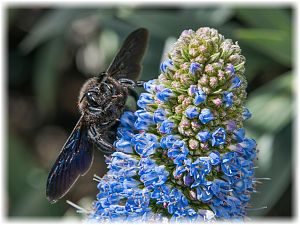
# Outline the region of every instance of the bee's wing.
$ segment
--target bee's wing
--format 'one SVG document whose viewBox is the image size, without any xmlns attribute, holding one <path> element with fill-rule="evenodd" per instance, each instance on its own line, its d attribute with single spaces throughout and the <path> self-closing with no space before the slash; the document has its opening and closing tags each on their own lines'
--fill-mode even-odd
<svg viewBox="0 0 300 225">
<path fill-rule="evenodd" d="M 141 71 L 141 61 L 146 50 L 148 39 L 148 30 L 144 28 L 139 28 L 131 33 L 126 39 L 123 44 L 116 56 L 110 65 L 107 70 L 107 74 L 117 79 L 122 78 L 128 78 L 133 80 L 137 80 Z"/>
<path fill-rule="evenodd" d="M 49 201 L 54 203 L 56 201 L 60 198 L 63 197 L 72 186 L 80 175 L 84 175 L 89 169 L 92 163 L 93 159 L 93 154 L 90 142 L 88 141 L 87 130 L 88 130 L 82 122 L 82 117 L 81 117 L 62 149 L 59 155 L 50 172 L 47 180 L 46 195 Z"/>
</svg>

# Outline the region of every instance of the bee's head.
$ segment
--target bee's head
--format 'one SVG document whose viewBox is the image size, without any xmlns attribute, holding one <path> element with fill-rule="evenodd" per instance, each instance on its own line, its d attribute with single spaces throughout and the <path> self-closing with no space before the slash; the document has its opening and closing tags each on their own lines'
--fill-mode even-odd
<svg viewBox="0 0 300 225">
<path fill-rule="evenodd" d="M 114 89 L 102 79 L 99 79 L 99 76 L 90 79 L 84 84 L 80 92 L 79 99 L 79 108 L 82 113 L 85 112 L 91 112 L 95 113 L 100 112 L 105 106 L 109 100 L 114 94 Z"/>
</svg>

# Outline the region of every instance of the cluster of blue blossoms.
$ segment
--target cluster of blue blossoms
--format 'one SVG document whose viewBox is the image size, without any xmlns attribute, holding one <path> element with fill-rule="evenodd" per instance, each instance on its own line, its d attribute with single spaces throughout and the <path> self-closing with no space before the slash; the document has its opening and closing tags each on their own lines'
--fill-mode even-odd
<svg viewBox="0 0 300 225">
<path fill-rule="evenodd" d="M 208 28 L 201 28 L 195 32 L 189 29 L 183 32 L 170 53 L 169 58 L 161 64 L 161 73 L 158 79 L 150 80 L 144 84 L 144 88 L 147 92 L 141 94 L 137 104 L 140 109 L 135 112 L 126 111 L 122 116 L 115 145 L 118 151 L 112 154 L 107 160 L 108 172 L 99 182 L 98 187 L 100 191 L 93 206 L 93 212 L 89 214 L 89 220 L 96 221 L 176 221 L 204 221 L 227 220 L 241 220 L 245 217 L 251 194 L 255 191 L 254 161 L 256 157 L 256 142 L 252 139 L 246 137 L 242 122 L 251 116 L 249 110 L 244 107 L 246 82 L 243 75 L 245 58 L 240 54 L 240 48 L 230 40 L 226 39 L 215 30 Z"/>
</svg>

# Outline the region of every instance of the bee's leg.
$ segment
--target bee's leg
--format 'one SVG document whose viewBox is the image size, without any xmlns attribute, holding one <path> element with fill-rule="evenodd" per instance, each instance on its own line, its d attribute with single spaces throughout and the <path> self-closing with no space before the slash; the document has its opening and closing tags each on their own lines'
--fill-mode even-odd
<svg viewBox="0 0 300 225">
<path fill-rule="evenodd" d="M 99 150 L 106 154 L 110 154 L 117 150 L 115 149 L 116 148 L 103 137 L 104 135 L 105 134 L 101 133 L 99 129 L 95 128 L 95 126 L 91 126 L 89 129 L 88 133 L 89 137 L 97 147 Z"/>
<path fill-rule="evenodd" d="M 144 81 L 136 81 L 129 79 L 125 78 L 121 78 L 117 80 L 121 83 L 121 84 L 126 86 L 129 87 L 133 88 L 138 87 L 142 87 L 144 83 Z"/>
</svg>

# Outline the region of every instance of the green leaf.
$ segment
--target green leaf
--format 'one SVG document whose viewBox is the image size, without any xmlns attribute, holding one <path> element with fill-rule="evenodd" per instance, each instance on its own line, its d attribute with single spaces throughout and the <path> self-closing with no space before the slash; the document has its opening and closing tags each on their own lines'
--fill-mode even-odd
<svg viewBox="0 0 300 225">
<path fill-rule="evenodd" d="M 260 180 L 263 184 L 257 184 L 256 187 L 257 193 L 252 195 L 250 203 L 253 207 L 253 209 L 262 207 L 266 206 L 268 209 L 248 211 L 249 216 L 261 216 L 267 213 L 277 203 L 284 192 L 288 187 L 292 178 L 292 141 L 292 123 L 290 123 L 286 126 L 275 135 L 271 134 L 265 134 L 257 139 L 258 147 L 259 151 L 258 156 L 256 175 L 257 178 L 270 178 L 270 180 Z"/>
<path fill-rule="evenodd" d="M 273 60 L 268 57 L 266 57 L 263 55 L 257 50 L 246 45 L 241 45 L 243 44 L 239 43 L 242 50 L 242 54 L 246 57 L 246 61 L 245 65 L 246 71 L 245 75 L 249 83 L 257 76 L 261 76 L 261 73 L 267 69 L 265 68 L 274 68 L 274 64 L 276 64 Z"/>
<path fill-rule="evenodd" d="M 250 127 L 259 131 L 263 133 L 275 133 L 277 132 L 288 123 L 291 121 L 294 110 L 294 103 L 292 97 L 292 87 L 293 77 L 292 72 L 287 72 L 289 73 L 284 74 L 273 80 L 267 84 L 257 89 L 249 95 L 247 106 L 252 113 L 252 117 L 246 124 Z"/>
<path fill-rule="evenodd" d="M 32 152 L 22 139 L 12 133 L 9 133 L 8 144 L 8 172 L 7 176 L 8 182 L 8 204 L 9 208 L 8 212 L 8 216 L 13 217 L 22 217 L 51 216 L 62 214 L 65 210 L 67 206 L 63 201 L 57 203 L 55 206 L 50 204 L 46 198 L 45 193 L 45 187 L 47 175 L 46 171 L 40 168 L 37 162 L 31 155 Z"/>
<path fill-rule="evenodd" d="M 53 39 L 41 48 L 40 48 L 35 62 L 34 73 L 34 78 L 33 82 L 35 94 L 37 98 L 37 104 L 41 114 L 44 116 L 49 116 L 54 114 L 55 109 L 56 97 L 58 85 L 58 76 L 59 74 L 58 69 L 58 65 L 62 58 L 63 52 L 63 41 L 58 38 L 57 39 Z"/>
<path fill-rule="evenodd" d="M 150 10 L 152 9 L 130 11 L 126 11 L 126 13 L 120 13 L 118 16 L 122 19 L 128 22 L 137 26 L 142 26 L 147 28 L 151 31 L 151 35 L 164 39 L 170 36 L 179 36 L 182 31 L 186 29 L 190 29 L 197 30 L 199 27 L 206 26 L 216 27 L 220 26 L 228 20 L 232 15 L 231 10 L 225 7 L 224 8 L 212 9 L 192 9 L 170 10 Z M 219 14 L 222 17 L 218 17 Z"/>
<path fill-rule="evenodd" d="M 21 43 L 20 46 L 25 52 L 28 52 L 35 48 L 38 45 L 45 42 L 45 41 L 50 40 L 54 37 L 66 31 L 66 29 L 69 25 L 71 19 L 76 15 L 74 11 L 74 10 L 61 9 L 57 9 L 51 11 L 47 14 L 40 20 L 37 23 L 34 27 Z"/>
<path fill-rule="evenodd" d="M 113 14 L 112 15 L 113 9 L 80 9 L 72 8 L 74 9 L 62 8 L 49 11 L 44 17 L 40 19 L 30 32 L 20 44 L 20 47 L 26 52 L 30 51 L 39 45 L 58 36 L 64 36 L 70 29 L 73 22 L 78 19 L 87 17 L 94 16 L 100 21 L 106 17 L 111 18 Z"/>
<path fill-rule="evenodd" d="M 236 39 L 245 44 L 252 47 L 276 61 L 286 66 L 291 67 L 292 56 L 291 43 L 291 38 L 289 33 L 283 30 L 279 30 L 261 29 L 254 28 L 252 29 L 237 29 L 234 33 Z"/>
<path fill-rule="evenodd" d="M 291 28 L 291 17 L 288 10 L 287 9 L 279 8 L 263 8 L 259 7 L 261 8 L 239 8 L 235 10 L 237 18 L 243 21 L 249 25 L 253 27 L 259 28 L 274 29 L 289 31 Z"/>
</svg>

